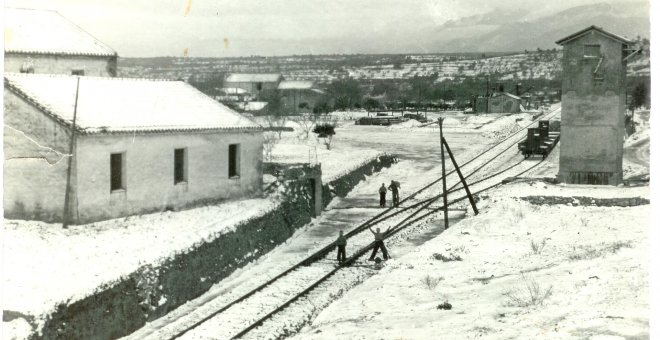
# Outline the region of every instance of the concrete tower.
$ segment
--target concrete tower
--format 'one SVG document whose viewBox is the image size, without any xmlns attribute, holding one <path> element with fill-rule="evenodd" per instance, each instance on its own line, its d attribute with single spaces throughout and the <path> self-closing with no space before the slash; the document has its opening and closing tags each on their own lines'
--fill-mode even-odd
<svg viewBox="0 0 660 340">
<path fill-rule="evenodd" d="M 624 129 L 626 70 L 626 58 L 631 41 L 625 38 L 608 32 L 599 27 L 592 26 L 555 42 L 563 47 L 563 60 L 561 142 L 559 178 L 563 183 L 616 185 L 622 182 L 622 165 Z"/>
</svg>

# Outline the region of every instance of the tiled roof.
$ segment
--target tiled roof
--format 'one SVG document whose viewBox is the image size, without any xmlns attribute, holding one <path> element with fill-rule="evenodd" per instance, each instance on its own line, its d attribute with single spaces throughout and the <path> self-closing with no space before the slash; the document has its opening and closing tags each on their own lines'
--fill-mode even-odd
<svg viewBox="0 0 660 340">
<path fill-rule="evenodd" d="M 233 73 L 226 77 L 226 82 L 277 82 L 281 80 L 282 76 L 279 74 L 257 74 L 237 73 Z"/>
<path fill-rule="evenodd" d="M 4 46 L 5 53 L 11 52 L 16 53 L 29 53 L 52 54 L 107 56 L 113 56 L 117 54 L 113 49 L 95 38 L 73 23 L 54 11 L 29 9 L 4 8 L 4 16 L 5 20 L 4 35 L 5 39 Z"/>
<path fill-rule="evenodd" d="M 258 125 L 234 111 L 205 95 L 186 83 L 178 81 L 93 77 L 80 77 L 64 75 L 14 74 L 7 73 L 5 77 L 5 86 L 18 95 L 33 103 L 64 125 L 70 126 L 73 118 L 77 79 L 80 79 L 76 126 L 84 133 L 100 133 L 185 131 L 194 130 L 261 130 Z"/>
<path fill-rule="evenodd" d="M 314 81 L 312 81 L 290 80 L 286 80 L 279 83 L 278 88 L 280 90 L 295 90 L 312 89 L 314 85 Z"/>
<path fill-rule="evenodd" d="M 609 32 L 598 26 L 592 25 L 582 30 L 572 34 L 555 42 L 562 46 L 568 42 L 578 38 L 592 31 L 596 31 L 612 39 L 619 41 L 624 44 L 629 44 L 634 43 L 629 39 Z"/>
</svg>

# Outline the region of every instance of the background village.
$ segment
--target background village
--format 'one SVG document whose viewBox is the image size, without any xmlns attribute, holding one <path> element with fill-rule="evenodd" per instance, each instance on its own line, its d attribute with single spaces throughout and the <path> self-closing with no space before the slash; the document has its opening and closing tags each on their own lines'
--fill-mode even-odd
<svg viewBox="0 0 660 340">
<path fill-rule="evenodd" d="M 2 279 L 3 339 L 399 339 L 472 338 L 641 339 L 650 338 L 649 168 L 651 87 L 649 31 L 622 32 L 582 20 L 551 36 L 555 47 L 510 52 L 324 55 L 214 58 L 170 57 L 126 58 L 57 11 L 4 7 L 4 219 Z M 370 262 L 376 228 L 381 229 L 390 259 L 381 252 Z M 343 234 L 347 260 L 337 262 L 337 236 Z M 385 205 L 378 200 L 380 186 L 388 187 Z"/>
</svg>

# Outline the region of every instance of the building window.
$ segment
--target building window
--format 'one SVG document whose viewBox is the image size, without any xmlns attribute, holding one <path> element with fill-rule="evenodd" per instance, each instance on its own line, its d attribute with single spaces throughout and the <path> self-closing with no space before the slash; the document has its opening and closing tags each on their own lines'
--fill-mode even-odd
<svg viewBox="0 0 660 340">
<path fill-rule="evenodd" d="M 176 184 L 187 181 L 187 164 L 186 149 L 174 149 L 174 184 Z"/>
<path fill-rule="evenodd" d="M 263 87 L 263 83 L 262 82 L 258 82 L 257 81 L 256 86 L 257 91 L 261 91 Z"/>
<path fill-rule="evenodd" d="M 229 178 L 234 178 L 240 176 L 240 144 L 230 144 L 229 147 L 229 153 L 228 166 L 229 164 L 228 174 Z"/>
<path fill-rule="evenodd" d="M 83 76 L 85 75 L 85 71 L 81 69 L 75 69 L 71 71 L 71 74 L 75 76 Z"/>
<path fill-rule="evenodd" d="M 117 190 L 122 190 L 126 189 L 125 172 L 125 153 L 116 153 L 110 155 L 110 186 L 111 192 Z"/>
<path fill-rule="evenodd" d="M 584 57 L 587 58 L 598 58 L 601 56 L 600 49 L 600 45 L 596 44 L 585 44 L 584 47 Z"/>
</svg>

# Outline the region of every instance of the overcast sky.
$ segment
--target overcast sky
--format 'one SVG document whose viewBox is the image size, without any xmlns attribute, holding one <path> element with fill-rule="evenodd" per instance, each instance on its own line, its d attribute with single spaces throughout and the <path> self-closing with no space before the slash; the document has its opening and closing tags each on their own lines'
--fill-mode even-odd
<svg viewBox="0 0 660 340">
<path fill-rule="evenodd" d="M 5 0 L 5 6 L 12 7 L 54 9 L 118 51 L 121 56 L 129 57 L 150 56 L 182 56 L 186 48 L 190 56 L 227 56 L 344 53 L 362 53 L 357 38 L 363 38 L 385 32 L 414 32 L 417 26 L 441 25 L 445 22 L 491 11 L 496 8 L 524 11 L 526 17 L 532 18 L 581 4 L 598 2 L 594 0 L 540 0 L 536 1 L 512 0 L 485 1 L 479 0 L 225 0 Z"/>
</svg>

